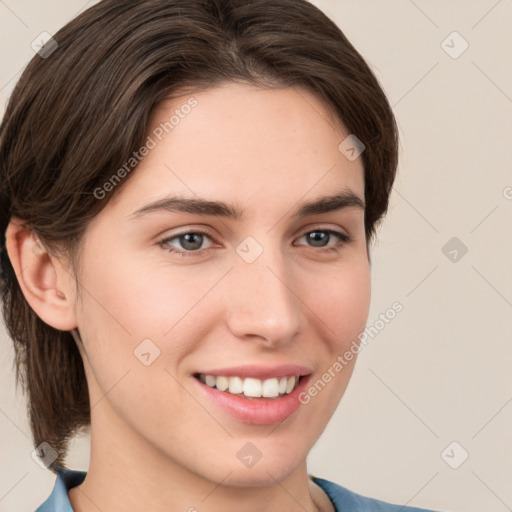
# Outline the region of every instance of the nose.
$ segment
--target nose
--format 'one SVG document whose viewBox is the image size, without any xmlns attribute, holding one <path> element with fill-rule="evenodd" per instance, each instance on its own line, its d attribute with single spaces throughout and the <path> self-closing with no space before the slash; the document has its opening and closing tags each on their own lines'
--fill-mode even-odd
<svg viewBox="0 0 512 512">
<path fill-rule="evenodd" d="M 254 262 L 248 263 L 241 258 L 236 260 L 235 267 L 231 273 L 229 284 L 230 289 L 227 293 L 226 314 L 228 326 L 233 335 L 240 339 L 253 340 L 263 344 L 270 349 L 288 343 L 299 331 L 302 316 L 301 312 L 304 305 L 297 293 L 290 265 L 286 264 L 281 253 L 277 249 L 272 255 L 270 250 L 265 250 Z"/>
</svg>

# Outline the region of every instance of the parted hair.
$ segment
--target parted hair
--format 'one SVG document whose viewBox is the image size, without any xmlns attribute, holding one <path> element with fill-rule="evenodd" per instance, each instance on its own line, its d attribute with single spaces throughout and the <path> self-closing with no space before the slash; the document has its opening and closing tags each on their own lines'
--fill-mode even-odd
<svg viewBox="0 0 512 512">
<path fill-rule="evenodd" d="M 90 403 L 82 359 L 72 334 L 49 326 L 34 313 L 23 294 L 5 248 L 5 232 L 11 218 L 20 218 L 52 254 L 65 254 L 75 261 L 88 224 L 107 203 L 114 192 L 99 200 L 94 193 L 145 143 L 149 117 L 158 103 L 185 90 L 198 91 L 234 81 L 270 88 L 301 87 L 316 95 L 339 121 L 366 146 L 362 156 L 365 184 L 365 231 L 367 242 L 374 238 L 376 226 L 386 213 L 398 162 L 398 130 L 392 110 L 374 73 L 335 23 L 327 15 L 306 0 L 103 0 L 83 12 L 52 36 L 56 42 L 32 58 L 11 94 L 0 128 L 0 188 L 1 286 L 4 322 L 15 348 L 16 381 L 27 395 L 29 421 L 35 447 L 46 441 L 59 454 L 50 468 L 64 467 L 70 439 L 90 424 Z M 129 174 L 116 188 L 116 192 L 130 178 Z"/>
</svg>

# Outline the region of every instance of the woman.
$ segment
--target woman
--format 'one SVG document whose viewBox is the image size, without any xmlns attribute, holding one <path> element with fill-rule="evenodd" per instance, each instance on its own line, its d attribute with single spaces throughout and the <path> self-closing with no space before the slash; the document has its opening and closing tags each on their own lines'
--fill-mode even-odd
<svg viewBox="0 0 512 512">
<path fill-rule="evenodd" d="M 11 98 L 3 121 L 0 146 L 4 318 L 15 345 L 18 371 L 29 397 L 31 429 L 41 462 L 57 474 L 55 489 L 38 511 L 149 510 L 250 511 L 415 510 L 361 496 L 337 484 L 308 474 L 305 458 L 331 418 L 347 386 L 356 357 L 339 361 L 365 328 L 370 300 L 369 247 L 378 223 L 385 213 L 397 166 L 397 129 L 388 101 L 368 66 L 340 31 L 320 10 L 303 0 L 166 0 L 136 1 L 104 0 L 76 18 L 55 35 L 29 64 Z M 64 467 L 69 438 L 90 424 L 91 452 L 88 474 Z"/>
</svg>

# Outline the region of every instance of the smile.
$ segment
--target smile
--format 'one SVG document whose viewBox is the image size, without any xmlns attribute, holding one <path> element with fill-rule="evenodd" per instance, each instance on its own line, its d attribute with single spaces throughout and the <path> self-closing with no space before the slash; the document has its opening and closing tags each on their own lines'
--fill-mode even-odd
<svg viewBox="0 0 512 512">
<path fill-rule="evenodd" d="M 285 377 L 277 378 L 260 379 L 251 377 L 245 378 L 237 376 L 219 376 L 203 374 L 200 373 L 195 376 L 203 383 L 212 388 L 235 395 L 243 395 L 248 398 L 277 398 L 280 396 L 289 394 L 298 386 L 301 377 L 293 375 Z"/>
</svg>

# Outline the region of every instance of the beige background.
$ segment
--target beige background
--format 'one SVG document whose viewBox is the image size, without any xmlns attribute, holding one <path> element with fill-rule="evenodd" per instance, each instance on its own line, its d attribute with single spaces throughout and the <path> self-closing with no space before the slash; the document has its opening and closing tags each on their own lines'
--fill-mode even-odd
<svg viewBox="0 0 512 512">
<path fill-rule="evenodd" d="M 393 502 L 455 512 L 503 512 L 512 509 L 512 379 L 510 370 L 512 358 L 512 239 L 511 234 L 512 198 L 511 146 L 512 126 L 512 68 L 510 64 L 512 0 L 434 1 L 321 0 L 314 2 L 336 22 L 373 67 L 392 103 L 401 129 L 401 162 L 389 212 L 373 251 L 373 292 L 369 326 L 398 299 L 405 309 L 363 349 L 349 388 L 330 424 L 310 455 L 310 473 L 336 481 L 354 491 Z M 22 394 L 15 394 L 11 346 L 4 331 L 0 332 L 0 512 L 33 511 L 50 493 L 55 477 L 31 460 L 32 448 Z M 33 55 L 30 42 L 43 31 L 53 33 L 85 6 L 84 0 L 1 0 L 0 5 L 0 100 L 3 108 L 20 72 Z M 72 468 L 88 469 L 88 439 L 79 439 L 69 463 Z M 441 250 L 451 237 L 457 237 L 469 251 L 454 263 Z M 457 470 L 449 467 L 459 461 L 464 449 L 470 456 Z M 443 458 L 441 454 L 452 441 L 460 443 Z M 455 31 L 470 45 L 458 58 L 452 58 L 465 44 Z"/>
</svg>

